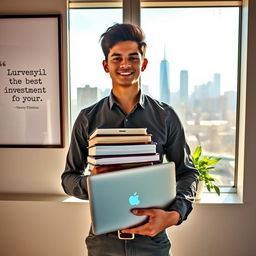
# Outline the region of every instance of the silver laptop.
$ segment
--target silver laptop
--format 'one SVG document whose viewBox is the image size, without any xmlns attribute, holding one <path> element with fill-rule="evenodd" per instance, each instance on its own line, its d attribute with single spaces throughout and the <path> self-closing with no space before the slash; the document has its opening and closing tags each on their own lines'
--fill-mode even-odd
<svg viewBox="0 0 256 256">
<path fill-rule="evenodd" d="M 173 162 L 170 163 L 129 169 L 107 173 L 89 176 L 87 182 L 92 223 L 92 232 L 97 235 L 136 226 L 146 221 L 147 217 L 145 216 L 136 216 L 131 213 L 131 209 L 138 208 L 159 208 L 163 209 L 169 205 L 175 199 L 176 193 L 176 183 L 175 166 Z"/>
</svg>

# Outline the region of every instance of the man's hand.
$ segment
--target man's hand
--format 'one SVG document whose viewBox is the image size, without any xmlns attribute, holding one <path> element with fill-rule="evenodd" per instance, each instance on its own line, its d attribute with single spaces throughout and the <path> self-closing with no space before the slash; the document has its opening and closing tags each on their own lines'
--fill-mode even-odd
<svg viewBox="0 0 256 256">
<path fill-rule="evenodd" d="M 176 211 L 172 211 L 168 212 L 160 209 L 136 209 L 132 210 L 133 215 L 142 216 L 147 216 L 149 217 L 147 223 L 137 227 L 129 229 L 125 229 L 121 231 L 124 233 L 131 233 L 143 235 L 154 236 L 156 235 L 163 230 L 173 225 L 177 224 L 180 218 L 180 214 Z"/>
</svg>

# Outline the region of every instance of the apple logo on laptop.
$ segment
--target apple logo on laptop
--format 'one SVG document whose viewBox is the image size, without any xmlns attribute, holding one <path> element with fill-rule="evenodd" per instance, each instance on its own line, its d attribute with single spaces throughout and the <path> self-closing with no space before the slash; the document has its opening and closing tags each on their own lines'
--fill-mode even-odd
<svg viewBox="0 0 256 256">
<path fill-rule="evenodd" d="M 140 204 L 139 196 L 136 191 L 132 196 L 129 197 L 129 201 L 130 205 L 135 206 Z"/>
</svg>

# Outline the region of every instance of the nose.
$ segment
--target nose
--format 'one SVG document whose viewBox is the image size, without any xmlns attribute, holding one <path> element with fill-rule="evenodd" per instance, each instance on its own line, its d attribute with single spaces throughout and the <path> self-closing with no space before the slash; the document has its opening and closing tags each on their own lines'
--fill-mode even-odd
<svg viewBox="0 0 256 256">
<path fill-rule="evenodd" d="M 131 67 L 130 61 L 129 63 L 129 60 L 125 59 L 123 59 L 120 65 L 120 68 L 126 68 L 124 69 L 129 68 Z"/>
</svg>

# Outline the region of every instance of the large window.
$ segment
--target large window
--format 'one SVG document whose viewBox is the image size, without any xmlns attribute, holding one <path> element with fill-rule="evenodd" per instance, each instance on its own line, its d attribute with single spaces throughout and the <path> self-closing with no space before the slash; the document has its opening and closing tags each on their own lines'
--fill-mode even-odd
<svg viewBox="0 0 256 256">
<path fill-rule="evenodd" d="M 78 114 L 82 109 L 96 102 L 103 97 L 109 94 L 111 87 L 111 83 L 110 79 L 103 69 L 102 65 L 102 61 L 104 58 L 99 42 L 100 36 L 107 28 L 115 23 L 122 23 L 122 9 L 118 8 L 106 8 L 104 9 L 71 9 L 69 17 L 70 21 L 70 75 L 71 121 L 71 125 L 72 125 Z"/>
<path fill-rule="evenodd" d="M 205 154 L 222 157 L 218 167 L 219 171 L 216 176 L 222 187 L 235 187 L 236 145 L 237 123 L 237 111 L 239 52 L 239 31 L 240 7 L 236 6 L 228 7 L 215 6 L 211 7 L 164 7 L 159 8 L 140 8 L 141 26 L 145 32 L 148 46 L 146 56 L 149 61 L 147 69 L 142 75 L 141 84 L 143 92 L 169 104 L 176 110 L 185 128 L 188 142 L 192 150 L 198 145 L 202 145 Z M 104 96 L 108 95 L 111 89 L 111 80 L 103 70 L 101 62 L 104 58 L 99 44 L 99 37 L 107 28 L 117 22 L 122 22 L 122 8 L 70 9 L 70 59 L 71 81 L 71 126 L 81 109 L 94 103 Z"/>
<path fill-rule="evenodd" d="M 147 94 L 158 95 L 158 99 L 171 105 L 178 113 L 186 130 L 187 140 L 192 150 L 198 145 L 202 145 L 205 154 L 223 158 L 218 165 L 219 172 L 216 176 L 222 186 L 234 186 L 235 149 L 236 135 L 236 123 L 238 58 L 239 20 L 239 7 L 207 7 L 194 8 L 143 8 L 141 12 L 141 25 L 145 32 L 148 45 L 147 56 L 149 60 L 148 70 L 142 75 L 142 87 Z"/>
</svg>

